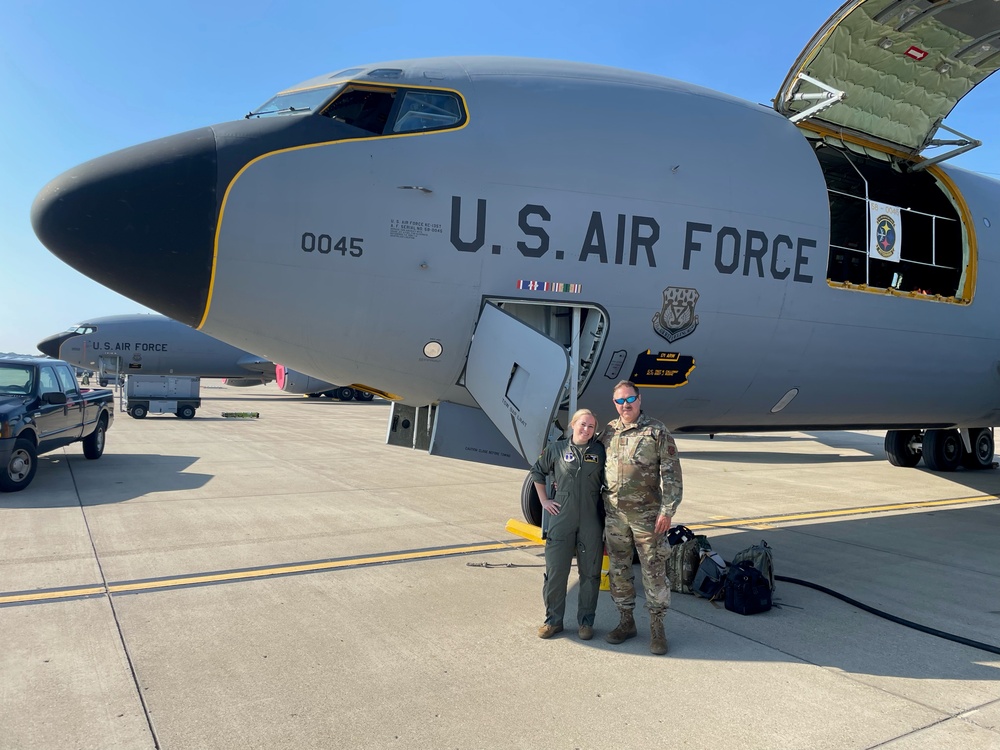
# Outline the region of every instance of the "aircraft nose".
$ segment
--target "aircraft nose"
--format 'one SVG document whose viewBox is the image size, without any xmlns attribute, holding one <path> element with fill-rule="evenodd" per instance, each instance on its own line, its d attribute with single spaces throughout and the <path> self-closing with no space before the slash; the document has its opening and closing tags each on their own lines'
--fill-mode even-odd
<svg viewBox="0 0 1000 750">
<path fill-rule="evenodd" d="M 64 333 L 48 336 L 37 344 L 37 349 L 47 356 L 56 359 L 60 359 L 60 349 L 62 344 L 70 338 L 76 335 L 75 333 Z"/>
<path fill-rule="evenodd" d="M 205 310 L 211 277 L 217 212 L 217 150 L 214 130 L 208 127 L 153 141 L 89 161 L 53 179 L 37 196 L 30 212 L 35 235 L 56 257 L 97 282 L 187 325 L 198 326 Z"/>
</svg>

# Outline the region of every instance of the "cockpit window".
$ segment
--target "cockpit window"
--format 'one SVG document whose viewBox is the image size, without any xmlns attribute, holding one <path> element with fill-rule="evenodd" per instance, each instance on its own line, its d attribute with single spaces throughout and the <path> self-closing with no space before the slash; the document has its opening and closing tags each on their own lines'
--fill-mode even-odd
<svg viewBox="0 0 1000 750">
<path fill-rule="evenodd" d="M 460 97 L 455 93 L 439 90 L 424 90 L 375 85 L 365 85 L 354 82 L 347 85 L 322 113 L 327 118 L 353 126 L 371 135 L 387 135 L 453 128 L 465 123 L 465 111 Z"/>
<path fill-rule="evenodd" d="M 340 95 L 323 114 L 330 118 L 378 135 L 383 133 L 390 114 L 396 94 L 395 90 L 387 88 L 370 88 L 352 87 Z"/>
<path fill-rule="evenodd" d="M 364 68 L 357 67 L 341 70 L 328 76 L 332 80 L 345 78 L 358 75 L 364 71 Z"/>
<path fill-rule="evenodd" d="M 453 126 L 462 120 L 462 107 L 456 95 L 444 92 L 416 91 L 406 91 L 392 131 L 397 133 L 436 129 Z"/>
<path fill-rule="evenodd" d="M 275 96 L 256 110 L 246 114 L 245 119 L 298 114 L 306 114 L 316 111 L 343 87 L 338 85 L 281 93 Z"/>
<path fill-rule="evenodd" d="M 72 325 L 67 330 L 68 333 L 74 333 L 80 335 L 88 335 L 96 332 L 97 328 L 95 326 L 81 325 Z"/>
</svg>

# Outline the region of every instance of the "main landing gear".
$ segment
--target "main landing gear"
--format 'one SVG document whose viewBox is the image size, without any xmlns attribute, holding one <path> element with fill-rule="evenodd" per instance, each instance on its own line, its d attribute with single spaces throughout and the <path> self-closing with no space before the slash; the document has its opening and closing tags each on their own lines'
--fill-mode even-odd
<svg viewBox="0 0 1000 750">
<path fill-rule="evenodd" d="M 925 467 L 933 471 L 946 472 L 954 471 L 960 466 L 970 469 L 992 469 L 995 445 L 992 427 L 963 429 L 890 430 L 885 437 L 885 449 L 889 462 L 896 466 L 914 467 L 923 459 Z"/>
</svg>

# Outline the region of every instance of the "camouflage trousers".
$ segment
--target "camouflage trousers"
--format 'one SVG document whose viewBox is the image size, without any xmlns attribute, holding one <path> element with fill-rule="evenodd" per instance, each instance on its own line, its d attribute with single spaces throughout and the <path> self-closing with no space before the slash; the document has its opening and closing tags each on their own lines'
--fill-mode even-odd
<svg viewBox="0 0 1000 750">
<path fill-rule="evenodd" d="M 630 611 L 635 607 L 635 593 L 633 563 L 633 542 L 640 561 L 642 580 L 646 598 L 646 606 L 651 616 L 662 616 L 669 607 L 671 594 L 669 582 L 666 575 L 667 540 L 665 535 L 654 535 L 654 528 L 659 508 L 649 511 L 625 511 L 608 506 L 605 529 L 605 540 L 609 561 L 609 580 L 612 599 L 619 610 Z"/>
</svg>

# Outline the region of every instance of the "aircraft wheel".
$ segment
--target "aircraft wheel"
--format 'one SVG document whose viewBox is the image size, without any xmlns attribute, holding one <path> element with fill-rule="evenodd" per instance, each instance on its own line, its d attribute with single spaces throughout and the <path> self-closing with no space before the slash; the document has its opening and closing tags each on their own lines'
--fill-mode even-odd
<svg viewBox="0 0 1000 750">
<path fill-rule="evenodd" d="M 957 429 L 934 429 L 925 431 L 923 442 L 923 458 L 926 467 L 932 471 L 949 472 L 956 470 L 961 463 L 964 449 L 960 433 Z"/>
<path fill-rule="evenodd" d="M 330 396 L 330 392 L 325 392 L 327 393 L 310 393 L 306 394 L 307 398 L 318 398 L 323 395 L 325 395 Z"/>
<path fill-rule="evenodd" d="M 354 389 L 350 387 L 345 386 L 343 387 L 338 387 L 335 391 L 337 398 L 343 401 L 348 401 L 353 399 L 355 394 Z"/>
<path fill-rule="evenodd" d="M 992 468 L 995 449 L 993 432 L 992 428 L 975 428 L 970 430 L 970 440 L 972 447 L 972 453 L 964 453 L 962 463 L 967 469 L 987 469 Z"/>
<path fill-rule="evenodd" d="M 30 440 L 20 438 L 15 441 L 13 450 L 6 465 L 0 473 L 0 491 L 9 492 L 14 492 L 22 490 L 30 484 L 37 470 L 37 454 L 35 446 Z"/>
<path fill-rule="evenodd" d="M 536 489 L 529 473 L 526 477 L 522 486 L 521 497 L 521 507 L 524 518 L 527 522 L 537 526 L 541 526 L 542 518 L 542 508 Z"/>
<path fill-rule="evenodd" d="M 891 430 L 887 432 L 884 445 L 887 458 L 892 465 L 900 467 L 914 467 L 919 463 L 921 456 L 921 449 L 914 447 L 913 442 L 920 442 L 920 430 Z"/>
<path fill-rule="evenodd" d="M 129 409 L 129 415 L 136 419 L 142 419 L 146 417 L 148 410 L 145 406 L 141 405 L 135 405 Z"/>
<path fill-rule="evenodd" d="M 367 402 L 368 401 L 372 401 L 374 398 L 374 394 L 366 391 L 355 390 L 354 398 L 359 401 Z"/>
<path fill-rule="evenodd" d="M 93 432 L 82 440 L 84 454 L 87 459 L 95 460 L 102 456 L 105 448 L 107 423 L 106 418 L 102 416 Z"/>
<path fill-rule="evenodd" d="M 176 413 L 176 416 L 182 419 L 192 419 L 195 415 L 196 410 L 193 406 L 189 405 L 184 405 L 179 407 Z"/>
</svg>

